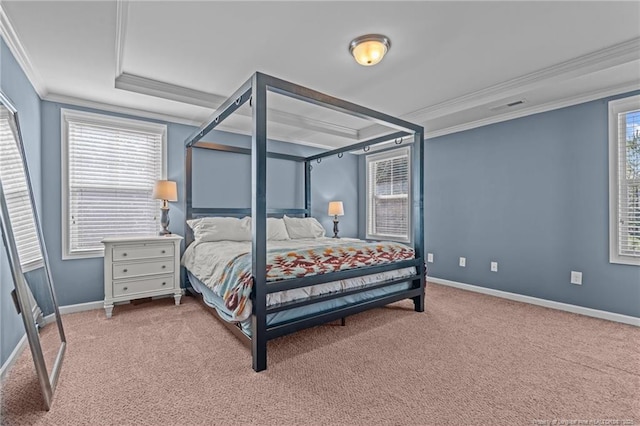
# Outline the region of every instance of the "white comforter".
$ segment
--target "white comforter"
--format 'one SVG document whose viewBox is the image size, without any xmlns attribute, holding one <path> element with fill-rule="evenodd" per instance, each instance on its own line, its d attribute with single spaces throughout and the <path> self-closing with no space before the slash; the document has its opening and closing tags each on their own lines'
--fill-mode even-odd
<svg viewBox="0 0 640 426">
<path fill-rule="evenodd" d="M 218 295 L 223 296 L 217 292 L 216 284 L 221 281 L 222 274 L 225 266 L 237 256 L 251 251 L 251 242 L 246 242 L 218 241 L 220 242 L 200 242 L 189 245 L 182 258 L 182 263 L 189 271 Z M 415 268 L 411 267 L 396 270 L 306 287 L 268 294 L 267 299 L 267 306 L 307 298 L 311 296 L 329 293 L 373 284 L 383 281 L 409 276 L 415 273 Z M 335 245 L 348 244 L 355 240 L 347 239 L 317 238 L 319 239 L 300 239 L 280 241 L 268 241 L 268 249 L 278 249 L 295 248 L 303 249 L 326 244 L 330 242 Z"/>
</svg>

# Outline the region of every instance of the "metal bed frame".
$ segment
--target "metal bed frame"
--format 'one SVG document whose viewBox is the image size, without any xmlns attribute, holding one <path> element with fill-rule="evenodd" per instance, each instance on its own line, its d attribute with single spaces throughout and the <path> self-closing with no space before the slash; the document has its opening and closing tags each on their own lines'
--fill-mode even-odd
<svg viewBox="0 0 640 426">
<path fill-rule="evenodd" d="M 232 216 L 252 215 L 252 265 L 253 287 L 251 298 L 253 305 L 251 320 L 251 343 L 253 369 L 257 372 L 267 369 L 267 341 L 303 329 L 334 321 L 370 309 L 408 298 L 413 300 L 415 311 L 424 312 L 425 287 L 423 215 L 423 175 L 424 130 L 421 126 L 261 73 L 257 72 L 229 97 L 199 129 L 186 140 L 186 218 L 190 219 L 199 217 L 227 215 Z M 268 216 L 296 215 L 311 216 L 311 162 L 335 155 L 342 156 L 344 152 L 362 149 L 368 151 L 370 146 L 413 135 L 412 158 L 412 238 L 415 254 L 414 259 L 311 276 L 267 283 L 266 276 L 266 220 Z M 303 157 L 271 152 L 267 152 L 267 91 L 275 93 L 388 126 L 398 130 L 384 136 L 307 157 Z M 251 208 L 193 208 L 192 191 L 192 157 L 194 148 L 223 151 L 251 155 Z M 304 163 L 304 209 L 266 209 L 266 186 L 267 158 L 275 158 Z M 337 293 L 331 293 L 305 300 L 267 307 L 266 294 L 414 266 L 417 272 L 411 276 Z M 411 288 L 289 321 L 267 327 L 267 314 L 391 285 L 408 281 L 412 282 Z M 252 130 L 251 149 L 233 147 L 201 141 L 202 137 L 215 128 L 248 100 L 252 108 Z M 185 225 L 186 244 L 192 243 L 193 238 L 190 228 Z M 231 326 L 232 331 L 238 336 L 238 328 Z"/>
</svg>

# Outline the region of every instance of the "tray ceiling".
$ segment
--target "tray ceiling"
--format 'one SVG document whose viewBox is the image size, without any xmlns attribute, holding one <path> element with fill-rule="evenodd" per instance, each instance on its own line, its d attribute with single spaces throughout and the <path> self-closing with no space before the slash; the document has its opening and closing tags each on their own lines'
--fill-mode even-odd
<svg viewBox="0 0 640 426">
<path fill-rule="evenodd" d="M 164 1 L 21 2 L 4 0 L 0 5 L 2 31 L 14 40 L 10 44 L 41 96 L 46 99 L 126 112 L 198 125 L 209 117 L 217 106 L 257 70 L 424 125 L 429 137 L 640 88 L 640 2 L 214 2 Z M 376 136 L 385 130 L 317 107 L 272 97 L 270 138 L 334 147 Z M 377 67 L 361 67 L 348 54 L 347 45 L 354 37 L 370 32 L 386 34 L 393 44 L 388 55 Z M 247 108 L 225 126 L 236 132 L 249 132 L 250 122 Z M 523 101 L 512 108 L 506 104 Z"/>
</svg>

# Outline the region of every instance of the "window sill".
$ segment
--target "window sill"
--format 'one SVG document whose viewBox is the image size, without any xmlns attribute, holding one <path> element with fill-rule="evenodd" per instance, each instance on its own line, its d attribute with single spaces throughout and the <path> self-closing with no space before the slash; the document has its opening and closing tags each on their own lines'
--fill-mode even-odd
<svg viewBox="0 0 640 426">
<path fill-rule="evenodd" d="M 104 258 L 104 250 L 96 250 L 94 251 L 80 252 L 68 253 L 63 251 L 62 260 L 76 260 L 80 259 L 99 258 Z"/>
<path fill-rule="evenodd" d="M 364 239 L 370 240 L 391 241 L 399 242 L 404 243 L 411 243 L 411 240 L 405 237 L 396 237 L 384 235 L 375 235 L 367 234 Z"/>
<path fill-rule="evenodd" d="M 635 266 L 640 266 L 640 257 L 627 256 L 623 256 L 617 255 L 615 256 L 611 256 L 609 262 L 609 263 L 614 264 L 619 264 Z"/>
</svg>

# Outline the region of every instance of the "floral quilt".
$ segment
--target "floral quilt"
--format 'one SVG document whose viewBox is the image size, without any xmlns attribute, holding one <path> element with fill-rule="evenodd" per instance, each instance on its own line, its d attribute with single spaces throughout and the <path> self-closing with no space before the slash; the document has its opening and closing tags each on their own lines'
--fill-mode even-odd
<svg viewBox="0 0 640 426">
<path fill-rule="evenodd" d="M 405 260 L 414 259 L 414 251 L 409 246 L 393 242 L 376 242 L 354 241 L 346 244 L 337 245 L 333 244 L 305 249 L 273 249 L 267 251 L 267 282 L 315 275 Z M 227 308 L 235 320 L 243 320 L 251 314 L 250 296 L 253 283 L 251 272 L 251 253 L 244 253 L 235 257 L 225 265 L 221 279 L 212 290 L 222 297 Z"/>
</svg>

